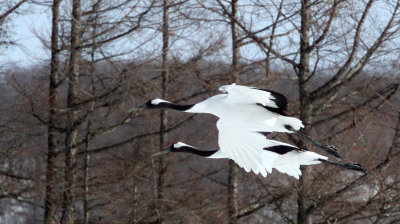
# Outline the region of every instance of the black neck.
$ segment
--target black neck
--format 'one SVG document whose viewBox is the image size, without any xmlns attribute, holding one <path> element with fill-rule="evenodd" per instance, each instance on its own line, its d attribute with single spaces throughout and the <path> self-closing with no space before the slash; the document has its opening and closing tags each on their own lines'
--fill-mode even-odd
<svg viewBox="0 0 400 224">
<path fill-rule="evenodd" d="M 182 152 L 195 154 L 199 156 L 206 157 L 210 156 L 217 152 L 219 150 L 205 151 L 199 150 L 195 148 L 187 146 L 181 146 L 183 147 L 173 149 L 171 152 Z"/>
<path fill-rule="evenodd" d="M 161 108 L 168 109 L 172 109 L 181 111 L 185 111 L 188 110 L 193 107 L 193 103 L 192 105 L 182 105 L 166 102 L 162 102 L 157 105 L 153 105 L 153 108 L 163 109 Z"/>
</svg>

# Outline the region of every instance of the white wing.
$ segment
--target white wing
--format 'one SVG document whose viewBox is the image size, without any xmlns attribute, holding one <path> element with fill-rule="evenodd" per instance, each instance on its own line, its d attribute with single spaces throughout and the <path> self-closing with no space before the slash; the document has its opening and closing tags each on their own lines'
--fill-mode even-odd
<svg viewBox="0 0 400 224">
<path fill-rule="evenodd" d="M 266 139 L 265 136 L 257 132 L 245 131 L 220 120 L 217 123 L 217 127 L 219 131 L 218 141 L 221 152 L 229 158 L 235 161 L 239 166 L 243 168 L 248 172 L 252 171 L 257 174 L 261 173 L 264 177 L 268 174 L 264 171 L 271 173 L 273 168 L 277 169 L 280 172 L 285 173 L 298 179 L 301 174 L 300 165 L 309 165 L 321 163 L 318 159 L 326 160 L 328 158 L 310 151 L 302 150 L 295 146 L 285 143 L 273 140 Z"/>
<path fill-rule="evenodd" d="M 287 102 L 286 97 L 279 93 L 267 90 L 258 89 L 254 87 L 243 86 L 241 85 L 237 85 L 234 83 L 230 85 L 221 86 L 219 89 L 223 92 L 228 93 L 228 100 L 235 103 L 253 103 L 260 104 L 267 107 L 278 108 L 284 111 L 287 106 Z"/>
<path fill-rule="evenodd" d="M 262 149 L 267 146 L 268 143 L 266 138 L 261 133 L 245 131 L 220 120 L 217 123 L 217 127 L 219 131 L 218 143 L 222 152 L 226 154 L 229 158 L 235 161 L 239 166 L 243 168 L 248 172 L 252 171 L 257 174 L 260 173 L 265 177 L 267 175 L 266 171 L 272 172 L 272 165 L 274 161 L 279 155 L 275 153 L 268 153 Z"/>
<path fill-rule="evenodd" d="M 295 146 L 277 141 L 271 140 L 266 140 L 270 143 L 270 147 L 265 148 L 266 151 L 272 151 L 280 154 L 278 158 L 273 162 L 273 168 L 277 169 L 280 172 L 285 173 L 298 179 L 301 174 L 300 165 L 308 165 L 317 164 L 321 162 L 317 160 L 320 159 L 326 160 L 328 158 L 326 157 L 310 151 L 302 150 Z"/>
<path fill-rule="evenodd" d="M 288 152 L 288 153 L 279 157 L 274 163 L 274 168 L 283 173 L 285 173 L 298 179 L 301 174 L 300 166 L 303 165 L 309 165 L 318 164 L 321 162 L 317 160 L 320 159 L 327 160 L 327 157 L 318 154 L 310 151 L 291 151 L 293 152 Z"/>
</svg>

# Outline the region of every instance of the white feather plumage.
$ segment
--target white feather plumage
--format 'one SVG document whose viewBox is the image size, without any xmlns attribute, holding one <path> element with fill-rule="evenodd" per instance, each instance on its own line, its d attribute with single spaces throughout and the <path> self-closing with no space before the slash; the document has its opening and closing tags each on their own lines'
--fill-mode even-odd
<svg viewBox="0 0 400 224">
<path fill-rule="evenodd" d="M 321 163 L 317 159 L 326 159 L 328 158 L 309 151 L 302 150 L 292 145 L 269 139 L 257 132 L 244 131 L 232 125 L 219 120 L 217 123 L 217 127 L 219 132 L 218 138 L 218 142 L 220 149 L 210 156 L 206 157 L 215 159 L 224 158 L 228 158 L 234 161 L 247 172 L 253 172 L 256 174 L 260 174 L 265 177 L 266 177 L 268 173 L 271 173 L 273 168 L 277 169 L 280 172 L 285 173 L 298 179 L 301 174 L 300 165 L 309 165 Z M 269 148 L 278 146 L 288 146 L 294 149 L 294 150 L 282 155 L 268 150 Z M 177 148 L 185 146 L 196 148 L 180 142 L 173 145 Z"/>
<path fill-rule="evenodd" d="M 162 108 L 169 108 L 191 113 L 207 113 L 212 114 L 220 118 L 217 123 L 217 127 L 219 132 L 218 141 L 220 149 L 211 155 L 205 157 L 210 158 L 228 158 L 233 160 L 241 167 L 248 172 L 252 171 L 256 174 L 260 174 L 265 177 L 274 168 L 281 172 L 297 178 L 301 175 L 300 165 L 310 165 L 320 163 L 319 159 L 325 160 L 328 158 L 309 151 L 302 150 L 294 146 L 284 143 L 278 141 L 270 140 L 258 132 L 286 132 L 290 133 L 293 131 L 287 128 L 287 124 L 296 131 L 304 127 L 301 121 L 295 117 L 284 116 L 287 102 L 284 96 L 275 92 L 244 86 L 238 85 L 234 84 L 222 86 L 218 89 L 227 94 L 221 94 L 213 96 L 203 101 L 193 105 L 177 105 L 161 99 L 156 99 L 151 101 L 152 106 L 162 104 Z M 277 146 L 287 146 L 290 150 L 287 152 L 278 152 L 267 150 Z M 189 146 L 183 143 L 179 143 L 173 146 L 177 148 Z"/>
</svg>

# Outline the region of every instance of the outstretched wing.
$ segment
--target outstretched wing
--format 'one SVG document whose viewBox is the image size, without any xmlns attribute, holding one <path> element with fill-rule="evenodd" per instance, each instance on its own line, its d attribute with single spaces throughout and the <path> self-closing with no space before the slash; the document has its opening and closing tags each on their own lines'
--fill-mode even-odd
<svg viewBox="0 0 400 224">
<path fill-rule="evenodd" d="M 220 120 L 217 123 L 217 127 L 219 131 L 218 141 L 221 151 L 225 153 L 228 157 L 236 162 L 239 166 L 243 168 L 249 173 L 251 169 L 255 174 L 261 173 L 264 177 L 267 175 L 267 171 L 272 173 L 272 165 L 275 159 L 280 155 L 272 152 L 269 153 L 262 149 L 267 146 L 267 139 L 261 133 L 245 131 Z"/>
<path fill-rule="evenodd" d="M 252 87 L 237 85 L 234 83 L 230 85 L 221 86 L 219 89 L 223 92 L 228 93 L 228 100 L 233 103 L 254 103 L 264 107 L 269 110 L 275 112 L 279 114 L 284 115 L 287 108 L 287 100 L 285 96 L 277 92 L 269 90 Z"/>
</svg>

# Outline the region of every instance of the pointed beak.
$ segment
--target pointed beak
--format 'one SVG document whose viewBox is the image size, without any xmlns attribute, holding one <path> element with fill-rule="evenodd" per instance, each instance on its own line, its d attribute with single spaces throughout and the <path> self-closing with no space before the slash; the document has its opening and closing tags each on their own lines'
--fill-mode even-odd
<svg viewBox="0 0 400 224">
<path fill-rule="evenodd" d="M 145 109 L 146 109 L 146 105 L 140 105 L 138 106 L 133 108 L 127 111 L 128 112 L 136 112 L 141 111 Z"/>
<path fill-rule="evenodd" d="M 158 156 L 169 153 L 171 151 L 167 150 L 164 150 L 157 152 L 152 155 L 153 157 Z"/>
<path fill-rule="evenodd" d="M 137 106 L 137 109 L 142 110 L 140 109 L 145 109 L 148 107 L 146 106 L 148 105 L 145 104 Z"/>
</svg>

